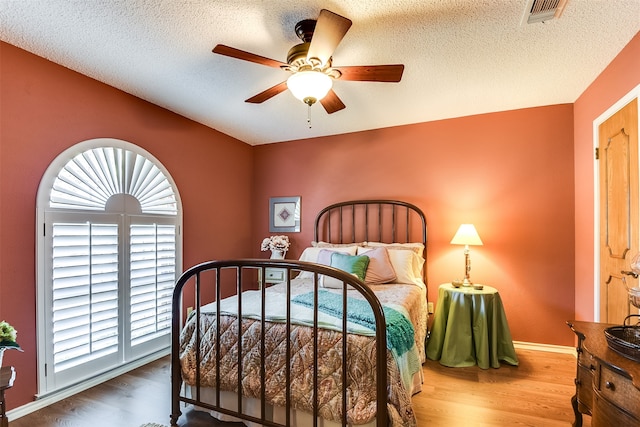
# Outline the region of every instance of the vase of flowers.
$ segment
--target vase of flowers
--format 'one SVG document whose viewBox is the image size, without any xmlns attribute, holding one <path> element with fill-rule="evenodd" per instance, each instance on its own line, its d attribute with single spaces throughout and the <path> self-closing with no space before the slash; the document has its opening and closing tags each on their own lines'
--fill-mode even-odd
<svg viewBox="0 0 640 427">
<path fill-rule="evenodd" d="M 4 321 L 0 321 L 0 366 L 2 366 L 2 360 L 5 350 L 10 349 L 15 349 L 20 351 L 24 351 L 20 347 L 16 341 L 17 337 L 17 331 L 8 323 Z"/>
<path fill-rule="evenodd" d="M 288 236 L 282 235 L 277 235 L 264 238 L 261 244 L 261 251 L 271 250 L 271 259 L 284 259 L 287 252 L 290 246 L 290 242 Z"/>
</svg>

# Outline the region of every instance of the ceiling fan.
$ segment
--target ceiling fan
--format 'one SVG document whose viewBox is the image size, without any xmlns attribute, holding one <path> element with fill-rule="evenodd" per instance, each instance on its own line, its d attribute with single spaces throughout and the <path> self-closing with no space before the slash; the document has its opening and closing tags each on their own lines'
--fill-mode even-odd
<svg viewBox="0 0 640 427">
<path fill-rule="evenodd" d="M 404 68 L 403 64 L 362 66 L 332 66 L 332 55 L 352 24 L 351 20 L 323 8 L 317 20 L 302 20 L 295 25 L 295 32 L 303 42 L 294 46 L 289 50 L 286 63 L 220 44 L 213 49 L 213 53 L 285 70 L 291 73 L 288 79 L 246 100 L 250 103 L 261 103 L 284 91 L 288 88 L 294 96 L 310 106 L 319 100 L 329 115 L 345 108 L 344 104 L 332 89 L 333 80 L 338 79 L 350 81 L 395 82 L 401 81 Z"/>
</svg>

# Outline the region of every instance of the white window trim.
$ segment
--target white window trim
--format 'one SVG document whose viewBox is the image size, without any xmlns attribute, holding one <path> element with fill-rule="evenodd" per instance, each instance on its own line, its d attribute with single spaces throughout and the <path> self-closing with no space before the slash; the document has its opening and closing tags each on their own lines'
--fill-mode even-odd
<svg viewBox="0 0 640 427">
<path fill-rule="evenodd" d="M 59 172 L 74 157 L 86 151 L 102 147 L 112 147 L 130 151 L 139 154 L 153 163 L 165 176 L 171 185 L 175 195 L 177 211 L 176 215 L 171 217 L 176 225 L 176 274 L 180 275 L 182 267 L 182 204 L 178 189 L 169 172 L 160 161 L 144 149 L 126 141 L 110 138 L 97 138 L 78 143 L 63 152 L 53 160 L 45 172 L 39 186 L 36 201 L 36 304 L 38 316 L 36 325 L 37 339 L 37 363 L 38 397 L 54 394 L 59 394 L 60 389 L 48 389 L 45 373 L 46 365 L 46 344 L 44 335 L 46 319 L 44 315 L 47 302 L 45 295 L 45 285 L 46 269 L 49 263 L 43 262 L 45 258 L 45 214 L 49 205 L 50 191 Z M 132 370 L 139 365 L 134 359 L 127 365 L 120 365 L 117 369 L 121 371 L 129 366 Z M 88 215 L 91 211 L 77 211 L 81 215 Z"/>
</svg>

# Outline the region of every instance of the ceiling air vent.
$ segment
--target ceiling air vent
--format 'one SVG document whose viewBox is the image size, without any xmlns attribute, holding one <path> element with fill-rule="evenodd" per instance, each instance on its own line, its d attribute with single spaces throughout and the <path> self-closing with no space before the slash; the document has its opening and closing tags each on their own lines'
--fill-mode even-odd
<svg viewBox="0 0 640 427">
<path fill-rule="evenodd" d="M 526 19 L 527 24 L 549 21 L 550 20 L 560 17 L 568 1 L 569 0 L 527 0 L 523 21 Z"/>
</svg>

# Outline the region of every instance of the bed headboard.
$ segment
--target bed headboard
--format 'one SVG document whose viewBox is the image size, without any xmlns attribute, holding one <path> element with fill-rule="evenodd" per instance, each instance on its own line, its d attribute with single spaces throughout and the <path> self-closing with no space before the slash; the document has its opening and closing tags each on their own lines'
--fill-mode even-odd
<svg viewBox="0 0 640 427">
<path fill-rule="evenodd" d="M 427 226 L 425 216 L 421 209 L 411 203 L 393 200 L 355 200 L 336 203 L 323 208 L 316 216 L 314 230 L 314 240 L 332 243 L 358 243 L 369 241 L 388 243 L 404 243 L 421 242 L 425 247 L 423 256 L 426 261 Z M 423 271 L 423 279 L 426 284 L 426 262 Z"/>
</svg>

